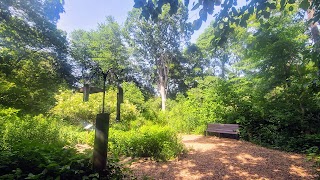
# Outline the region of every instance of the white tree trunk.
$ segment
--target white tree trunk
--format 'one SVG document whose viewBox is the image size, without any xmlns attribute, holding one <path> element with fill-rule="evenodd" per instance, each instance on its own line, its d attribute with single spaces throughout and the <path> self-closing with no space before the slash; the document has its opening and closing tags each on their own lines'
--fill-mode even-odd
<svg viewBox="0 0 320 180">
<path fill-rule="evenodd" d="M 167 66 L 168 59 L 167 58 L 165 54 L 161 54 L 159 58 L 159 60 L 157 64 L 158 76 L 159 77 L 158 82 L 158 86 L 161 97 L 161 103 L 162 111 L 165 111 L 166 107 L 165 103 L 166 103 L 167 88 L 168 78 L 169 69 Z"/>
<path fill-rule="evenodd" d="M 317 44 L 317 43 L 319 39 L 319 30 L 317 26 L 319 24 L 316 22 L 312 22 L 310 25 L 312 38 L 315 44 Z M 308 20 L 312 19 L 314 16 L 315 11 L 313 7 L 312 9 L 308 9 L 307 12 L 308 16 Z M 309 0 L 310 4 L 311 7 L 312 4 L 312 0 Z"/>
<path fill-rule="evenodd" d="M 316 22 L 312 22 L 310 25 L 312 38 L 314 42 L 314 47 L 316 52 L 319 53 L 320 49 L 320 45 L 319 43 L 320 37 L 320 33 L 317 25 L 319 24 Z M 315 9 L 311 7 L 312 8 L 307 10 L 308 20 L 312 19 L 314 17 Z M 318 68 L 318 72 L 317 74 L 319 78 L 320 76 L 320 63 L 319 59 L 317 63 Z M 310 6 L 312 6 L 312 4 L 313 0 L 309 0 Z"/>
<path fill-rule="evenodd" d="M 161 102 L 162 111 L 165 111 L 166 107 L 166 103 L 165 105 L 166 101 L 166 92 L 165 87 L 163 83 L 161 83 L 159 84 L 160 88 Z"/>
</svg>

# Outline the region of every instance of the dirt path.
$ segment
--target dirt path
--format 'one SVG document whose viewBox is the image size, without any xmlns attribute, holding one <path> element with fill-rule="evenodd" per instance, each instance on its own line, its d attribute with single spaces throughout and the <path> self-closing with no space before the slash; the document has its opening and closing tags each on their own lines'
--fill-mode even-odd
<svg viewBox="0 0 320 180">
<path fill-rule="evenodd" d="M 315 172 L 311 162 L 307 162 L 303 155 L 282 152 L 261 147 L 252 144 L 248 142 L 240 141 L 229 139 L 213 137 L 208 137 L 191 135 L 187 135 L 182 137 L 184 144 L 191 149 L 185 156 L 169 162 L 156 162 L 148 160 L 142 160 L 132 163 L 130 167 L 135 175 L 142 179 L 147 176 L 156 179 L 181 179 L 185 180 L 206 179 L 272 179 L 281 179 L 285 180 L 292 179 L 316 179 Z"/>
</svg>

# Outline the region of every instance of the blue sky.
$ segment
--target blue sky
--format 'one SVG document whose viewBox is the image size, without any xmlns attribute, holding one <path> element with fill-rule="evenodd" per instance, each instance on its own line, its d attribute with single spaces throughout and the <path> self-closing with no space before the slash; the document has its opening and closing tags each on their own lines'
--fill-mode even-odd
<svg viewBox="0 0 320 180">
<path fill-rule="evenodd" d="M 63 30 L 67 32 L 68 34 L 74 30 L 79 29 L 89 30 L 97 28 L 98 23 L 104 22 L 106 16 L 110 15 L 114 17 L 119 24 L 123 24 L 126 20 L 127 14 L 132 9 L 134 4 L 134 0 L 65 0 L 65 13 L 61 14 L 61 17 L 58 23 L 58 28 Z M 210 16 L 207 21 L 202 25 L 200 30 L 196 31 L 192 37 L 191 41 L 195 42 L 196 39 L 210 23 L 213 18 L 214 17 Z M 199 17 L 198 12 L 194 11 L 190 11 L 189 14 L 190 20 L 194 20 L 194 19 Z"/>
<path fill-rule="evenodd" d="M 65 30 L 69 33 L 76 29 L 81 29 L 88 30 L 96 28 L 98 24 L 104 22 L 106 16 L 110 15 L 114 17 L 118 23 L 122 24 L 125 20 L 128 12 L 133 8 L 134 0 L 75 0 L 65 0 L 65 13 L 61 14 L 61 17 L 58 23 L 58 28 Z"/>
<path fill-rule="evenodd" d="M 58 23 L 58 28 L 63 30 L 67 32 L 68 34 L 74 30 L 79 29 L 89 30 L 97 28 L 98 23 L 104 22 L 106 16 L 110 15 L 114 17 L 119 24 L 123 24 L 126 20 L 127 14 L 132 9 L 134 4 L 134 0 L 65 0 L 65 13 L 61 14 L 61 17 Z M 199 35 L 203 32 L 205 28 L 209 26 L 211 21 L 213 20 L 213 16 L 208 16 L 208 20 L 202 24 L 201 29 L 197 31 L 196 30 L 191 39 L 191 42 L 195 42 Z M 190 21 L 199 18 L 198 11 L 190 11 L 189 14 Z M 245 4 L 245 0 L 239 0 L 241 5 Z M 191 8 L 193 0 L 191 0 L 190 3 L 189 8 Z M 216 10 L 220 8 L 215 7 Z"/>
</svg>

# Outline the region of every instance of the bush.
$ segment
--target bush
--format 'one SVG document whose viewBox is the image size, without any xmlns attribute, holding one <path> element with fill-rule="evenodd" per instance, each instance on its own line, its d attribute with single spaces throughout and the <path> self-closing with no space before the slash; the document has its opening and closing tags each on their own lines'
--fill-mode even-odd
<svg viewBox="0 0 320 180">
<path fill-rule="evenodd" d="M 316 166 L 319 168 L 320 168 L 320 147 L 316 146 L 312 146 L 314 147 L 311 147 L 304 152 L 306 153 L 309 160 L 313 160 L 314 161 Z"/>
<path fill-rule="evenodd" d="M 70 125 L 58 119 L 50 117 L 46 117 L 43 115 L 33 116 L 27 115 L 20 117 L 17 114 L 18 110 L 15 110 L 11 108 L 6 109 L 2 107 L 0 110 L 0 128 L 1 132 L 0 139 L 0 149 L 9 149 L 16 144 L 23 142 L 33 142 L 45 144 L 55 144 L 59 143 L 64 145 L 68 144 L 70 145 L 74 145 L 78 143 L 84 143 L 92 145 L 94 136 L 93 132 L 88 132 L 84 131 L 79 127 Z"/>
<path fill-rule="evenodd" d="M 6 150 L 0 151 L 0 179 L 91 179 L 95 178 L 104 179 L 123 179 L 125 176 L 123 170 L 114 159 L 108 159 L 108 163 L 107 170 L 101 173 L 100 176 L 92 170 L 92 151 L 87 151 L 83 154 L 77 153 L 75 149 L 71 148 L 66 148 L 58 144 L 50 144 L 50 145 L 24 141 L 15 145 L 12 150 Z"/>
<path fill-rule="evenodd" d="M 1 132 L 0 137 L 0 179 L 91 179 L 95 178 L 104 179 L 122 179 L 124 176 L 122 168 L 118 164 L 115 159 L 109 159 L 107 170 L 101 173 L 100 176 L 92 171 L 92 163 L 91 159 L 92 151 L 81 154 L 77 153 L 75 149 L 66 147 L 72 147 L 78 143 L 84 143 L 93 145 L 94 132 L 89 132 L 83 131 L 80 127 L 69 125 L 54 118 L 49 118 L 42 115 L 34 116 L 27 115 L 21 117 L 17 116 L 18 110 L 8 108 L 0 107 L 0 128 Z"/>
<path fill-rule="evenodd" d="M 146 107 L 144 107 L 144 97 L 142 93 L 138 87 L 135 84 L 131 82 L 123 82 L 122 85 L 124 93 L 124 100 L 126 100 L 137 107 L 137 109 L 142 110 L 142 109 Z"/>
<path fill-rule="evenodd" d="M 150 157 L 156 160 L 161 160 L 165 161 L 175 157 L 183 151 L 183 146 L 180 141 L 176 133 L 170 128 L 166 126 L 164 127 L 157 125 L 150 126 L 143 126 L 136 130 L 125 131 L 110 129 L 109 142 L 109 149 L 113 154 L 118 155 L 124 155 L 134 157 Z"/>
<path fill-rule="evenodd" d="M 73 124 L 80 124 L 83 122 L 89 122 L 93 123 L 95 120 L 96 116 L 101 108 L 102 94 L 100 93 L 94 94 L 90 94 L 89 101 L 87 102 L 83 102 L 83 95 L 79 93 L 73 93 L 70 91 L 60 91 L 60 92 L 56 97 L 57 102 L 55 107 L 54 107 L 50 110 L 50 114 L 51 114 L 61 119 L 63 119 Z"/>
<path fill-rule="evenodd" d="M 79 93 L 74 93 L 70 91 L 61 91 L 56 97 L 57 102 L 55 106 L 50 110 L 50 114 L 61 119 L 63 119 L 73 124 L 78 125 L 84 122 L 94 123 L 97 114 L 101 112 L 102 106 L 102 93 L 90 94 L 89 101 L 87 102 L 83 102 L 83 94 Z M 140 112 L 143 108 L 144 101 L 143 96 L 141 92 L 134 84 L 130 83 L 123 83 L 124 93 L 124 103 L 121 104 L 121 121 L 127 123 L 127 124 L 131 121 L 135 120 L 139 117 L 143 117 Z M 117 91 L 115 88 L 111 87 L 106 93 L 105 104 L 106 112 L 110 113 L 110 123 L 113 124 L 115 123 L 116 115 Z"/>
</svg>

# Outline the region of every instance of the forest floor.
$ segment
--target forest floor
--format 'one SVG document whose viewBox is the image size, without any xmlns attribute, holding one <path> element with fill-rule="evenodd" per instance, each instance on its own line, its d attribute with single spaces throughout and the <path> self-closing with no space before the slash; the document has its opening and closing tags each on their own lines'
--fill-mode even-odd
<svg viewBox="0 0 320 180">
<path fill-rule="evenodd" d="M 181 179 L 185 180 L 206 179 L 285 179 L 283 180 L 292 179 L 317 179 L 316 170 L 312 162 L 306 160 L 305 156 L 300 154 L 290 153 L 264 148 L 245 141 L 229 139 L 223 138 L 193 135 L 182 135 L 182 141 L 189 150 L 189 152 L 174 160 L 166 162 L 158 162 L 146 159 L 139 159 L 131 163 L 129 166 L 135 176 L 139 179 Z"/>
</svg>

